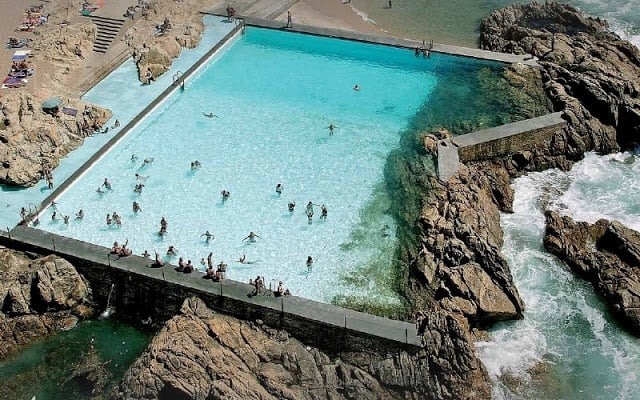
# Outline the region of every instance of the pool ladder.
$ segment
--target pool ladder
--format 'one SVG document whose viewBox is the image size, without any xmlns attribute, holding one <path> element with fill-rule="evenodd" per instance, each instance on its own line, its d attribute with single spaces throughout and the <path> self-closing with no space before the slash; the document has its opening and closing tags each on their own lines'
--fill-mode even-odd
<svg viewBox="0 0 640 400">
<path fill-rule="evenodd" d="M 238 23 L 241 27 L 241 31 L 243 35 L 246 33 L 246 23 L 244 19 L 245 18 L 235 18 L 236 26 L 238 26 Z"/>
<path fill-rule="evenodd" d="M 185 86 L 185 79 L 184 79 L 182 71 L 178 71 L 173 75 L 173 79 L 174 85 L 179 83 L 181 90 L 184 90 Z"/>
</svg>

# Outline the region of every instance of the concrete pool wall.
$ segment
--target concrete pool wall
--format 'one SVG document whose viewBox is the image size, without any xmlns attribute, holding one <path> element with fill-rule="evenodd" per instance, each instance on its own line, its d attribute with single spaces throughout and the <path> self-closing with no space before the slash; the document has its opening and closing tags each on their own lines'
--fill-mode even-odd
<svg viewBox="0 0 640 400">
<path fill-rule="evenodd" d="M 417 351 L 421 347 L 415 324 L 392 320 L 294 296 L 275 297 L 268 288 L 253 297 L 254 286 L 230 280 L 219 282 L 203 279 L 201 273 L 185 274 L 176 271 L 168 264 L 161 268 L 151 268 L 152 259 L 135 256 L 120 259 L 110 254 L 110 249 L 24 226 L 18 226 L 9 233 L 0 234 L 0 244 L 16 250 L 40 254 L 55 254 L 71 262 L 90 283 L 95 303 L 105 307 L 113 284 L 111 302 L 120 318 L 138 323 L 150 317 L 155 321 L 164 321 L 177 314 L 185 298 L 198 295 L 211 309 L 245 320 L 261 320 L 270 327 L 284 330 L 304 342 L 337 351 L 363 351 L 383 345 L 387 348 L 391 348 Z"/>
</svg>

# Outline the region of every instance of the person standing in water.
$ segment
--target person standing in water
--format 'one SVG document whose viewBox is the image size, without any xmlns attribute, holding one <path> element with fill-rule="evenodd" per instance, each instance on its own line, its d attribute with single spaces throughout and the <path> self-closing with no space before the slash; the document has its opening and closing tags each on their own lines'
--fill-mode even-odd
<svg viewBox="0 0 640 400">
<path fill-rule="evenodd" d="M 309 273 L 312 272 L 312 266 L 314 262 L 312 256 L 308 256 L 306 261 L 306 265 Z"/>
<path fill-rule="evenodd" d="M 329 129 L 329 135 L 332 136 L 333 136 L 334 132 L 335 129 L 338 128 L 338 127 L 331 123 L 327 128 Z"/>
</svg>

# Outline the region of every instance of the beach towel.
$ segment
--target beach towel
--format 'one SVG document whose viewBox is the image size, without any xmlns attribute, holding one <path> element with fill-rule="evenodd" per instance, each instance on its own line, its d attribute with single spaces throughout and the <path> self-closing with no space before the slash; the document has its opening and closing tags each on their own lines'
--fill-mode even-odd
<svg viewBox="0 0 640 400">
<path fill-rule="evenodd" d="M 76 116 L 78 111 L 79 110 L 67 107 L 63 107 L 62 110 L 63 113 L 67 115 L 74 116 Z"/>
<path fill-rule="evenodd" d="M 26 85 L 28 81 L 24 78 L 20 78 L 8 77 L 3 81 L 2 89 L 11 88 L 15 88 Z"/>
<path fill-rule="evenodd" d="M 12 61 L 20 61 L 25 60 L 30 56 L 31 50 L 19 50 L 15 51 L 12 57 Z"/>
</svg>

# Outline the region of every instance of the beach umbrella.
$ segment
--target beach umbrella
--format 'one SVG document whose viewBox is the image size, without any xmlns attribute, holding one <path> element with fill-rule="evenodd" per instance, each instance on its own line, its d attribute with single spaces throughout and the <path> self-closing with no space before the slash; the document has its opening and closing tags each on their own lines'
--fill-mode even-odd
<svg viewBox="0 0 640 400">
<path fill-rule="evenodd" d="M 58 97 L 52 97 L 45 100 L 42 104 L 42 109 L 53 109 L 58 107 L 62 102 L 62 98 Z"/>
</svg>

